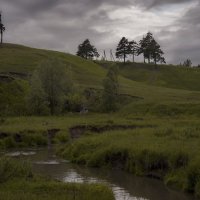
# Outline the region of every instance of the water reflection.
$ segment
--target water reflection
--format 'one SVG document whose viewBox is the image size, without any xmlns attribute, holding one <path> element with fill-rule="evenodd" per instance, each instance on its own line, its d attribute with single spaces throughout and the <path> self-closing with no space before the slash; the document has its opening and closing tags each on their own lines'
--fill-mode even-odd
<svg viewBox="0 0 200 200">
<path fill-rule="evenodd" d="M 109 185 L 112 189 L 114 193 L 117 200 L 179 200 L 192 200 L 192 197 L 169 189 L 160 181 L 147 178 L 137 177 L 125 172 L 117 170 L 95 169 L 91 169 L 84 167 L 71 164 L 67 161 L 57 158 L 53 150 L 50 151 L 46 150 L 34 150 L 32 149 L 28 151 L 24 151 L 19 155 L 21 159 L 29 159 L 33 164 L 33 168 L 35 172 L 43 175 L 47 175 L 57 179 L 65 182 L 88 183 L 103 183 Z M 17 152 L 9 152 L 8 155 L 17 157 Z"/>
</svg>

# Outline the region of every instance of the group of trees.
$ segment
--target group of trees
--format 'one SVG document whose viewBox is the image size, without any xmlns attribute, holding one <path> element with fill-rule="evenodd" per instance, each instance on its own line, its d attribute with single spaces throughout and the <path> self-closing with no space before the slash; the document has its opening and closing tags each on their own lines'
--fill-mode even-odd
<svg viewBox="0 0 200 200">
<path fill-rule="evenodd" d="M 30 109 L 31 114 L 35 114 L 40 115 L 49 113 L 49 114 L 53 115 L 57 113 L 59 113 L 63 110 L 65 101 L 66 101 L 67 95 L 72 92 L 73 85 L 70 77 L 68 72 L 68 68 L 59 60 L 55 59 L 51 59 L 41 63 L 37 70 L 33 73 L 30 83 L 30 91 L 27 99 L 28 103 L 29 111 Z"/>
<path fill-rule="evenodd" d="M 27 97 L 27 106 L 30 114 L 37 115 L 41 115 L 48 114 L 53 115 L 62 113 L 70 111 L 77 112 L 82 112 L 87 106 L 87 102 L 83 99 L 85 99 L 84 93 L 80 93 L 74 86 L 73 81 L 70 75 L 71 73 L 66 65 L 61 61 L 57 59 L 50 59 L 41 63 L 37 70 L 33 74 L 30 81 L 30 90 Z M 116 67 L 112 67 L 108 70 L 108 74 L 103 82 L 103 86 L 104 90 L 100 93 L 99 97 L 100 101 L 97 103 L 101 104 L 99 110 L 107 112 L 114 111 L 117 109 L 118 86 L 117 71 Z M 95 104 L 91 106 L 96 106 Z"/>
<path fill-rule="evenodd" d="M 191 59 L 187 59 L 182 63 L 184 64 L 180 63 L 180 66 L 188 67 L 192 67 L 192 63 Z"/>
<path fill-rule="evenodd" d="M 116 58 L 121 59 L 123 59 L 124 64 L 126 61 L 127 57 L 132 56 L 133 62 L 135 62 L 135 56 L 143 55 L 144 61 L 145 63 L 147 59 L 149 64 L 152 60 L 156 65 L 158 62 L 162 63 L 166 63 L 164 56 L 163 58 L 164 53 L 161 49 L 160 45 L 158 43 L 153 36 L 152 32 L 148 32 L 145 37 L 139 41 L 139 43 L 138 44 L 135 40 L 130 41 L 125 37 L 122 38 L 119 42 L 116 51 Z M 83 58 L 88 59 L 98 58 L 99 57 L 99 53 L 98 53 L 96 48 L 92 45 L 90 43 L 89 39 L 86 39 L 83 43 L 78 46 L 78 48 L 77 55 Z"/>
<path fill-rule="evenodd" d="M 138 56 L 142 54 L 144 59 L 144 63 L 145 63 L 147 58 L 148 62 L 149 63 L 150 63 L 152 59 L 154 63 L 157 64 L 158 62 L 162 63 L 166 63 L 165 60 L 164 56 L 163 58 L 164 53 L 161 49 L 160 45 L 157 42 L 153 36 L 154 35 L 150 32 L 149 31 L 145 37 L 139 41 L 139 45 L 136 41 L 133 40 L 131 41 L 128 41 L 128 39 L 124 37 L 121 39 L 117 47 L 116 52 L 116 57 L 120 59 L 123 59 L 124 63 L 126 62 L 126 58 L 130 55 L 133 56 L 133 63 L 135 59 L 135 56 Z"/>
<path fill-rule="evenodd" d="M 5 31 L 5 27 L 3 23 L 2 22 L 2 16 L 0 11 L 0 27 L 1 41 L 1 45 L 3 42 L 3 32 Z"/>
</svg>

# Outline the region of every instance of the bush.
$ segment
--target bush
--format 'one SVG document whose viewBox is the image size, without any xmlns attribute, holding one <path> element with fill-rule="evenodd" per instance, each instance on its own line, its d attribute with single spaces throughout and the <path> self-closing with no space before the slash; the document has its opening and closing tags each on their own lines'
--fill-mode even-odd
<svg viewBox="0 0 200 200">
<path fill-rule="evenodd" d="M 24 161 L 22 162 L 20 162 L 16 160 L 5 157 L 1 158 L 0 159 L 0 183 L 2 183 L 10 179 L 15 178 L 24 177 L 24 178 L 28 177 L 32 177 L 32 170 L 29 163 Z"/>
<path fill-rule="evenodd" d="M 85 104 L 85 100 L 83 96 L 83 95 L 76 93 L 72 94 L 71 94 L 67 96 L 67 100 L 65 102 L 65 110 L 73 112 L 79 112 L 83 109 Z"/>
<path fill-rule="evenodd" d="M 56 142 L 61 143 L 67 143 L 70 139 L 69 133 L 66 131 L 59 131 L 56 135 L 54 139 L 55 142 L 58 143 Z"/>
<path fill-rule="evenodd" d="M 197 189 L 200 181 L 200 162 L 198 161 L 199 162 L 195 162 L 191 163 L 187 170 L 187 176 L 186 174 L 187 180 L 186 190 L 189 192 L 193 192 L 191 193 L 195 192 L 197 186 Z"/>
</svg>

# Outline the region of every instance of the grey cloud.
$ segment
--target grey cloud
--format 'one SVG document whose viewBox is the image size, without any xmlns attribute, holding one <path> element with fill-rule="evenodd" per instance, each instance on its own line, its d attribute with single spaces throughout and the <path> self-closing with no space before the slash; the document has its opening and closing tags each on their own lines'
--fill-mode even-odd
<svg viewBox="0 0 200 200">
<path fill-rule="evenodd" d="M 118 25 L 118 21 L 109 18 L 107 10 L 100 8 L 103 6 L 112 6 L 113 10 L 118 9 L 123 7 L 126 8 L 130 6 L 140 6 L 143 8 L 156 8 L 160 6 L 166 6 L 167 4 L 182 3 L 188 2 L 188 0 L 107 0 L 13 0 L 12 2 L 7 0 L 1 0 L 0 8 L 3 12 L 3 18 L 7 30 L 5 36 L 6 42 L 20 43 L 34 47 L 54 49 L 75 53 L 78 45 L 81 42 L 86 38 L 90 38 L 92 43 L 96 45 L 99 50 L 115 48 L 118 38 L 114 35 L 115 29 Z M 167 28 L 160 28 L 161 30 L 157 35 L 166 53 L 168 62 L 177 62 L 187 56 L 198 62 L 198 55 L 200 47 L 198 34 L 200 30 L 197 24 L 200 22 L 199 15 L 199 5 L 186 13 L 184 17 L 178 21 L 173 25 L 179 27 L 179 30 L 174 32 L 167 30 Z M 111 26 L 112 24 L 113 30 L 96 30 L 96 25 Z M 161 39 L 165 37 L 170 35 L 169 39 Z M 192 0 L 189 2 L 194 2 L 198 0 Z M 192 42 L 194 37 L 196 42 Z M 189 38 L 189 40 L 185 40 L 185 38 Z M 122 23 L 126 23 L 124 20 Z M 175 46 L 172 44 L 178 44 Z"/>
<path fill-rule="evenodd" d="M 160 41 L 166 50 L 166 52 L 167 56 L 170 63 L 175 63 L 177 64 L 184 61 L 185 59 L 190 58 L 193 62 L 194 65 L 200 64 L 200 58 L 199 60 L 200 50 L 200 38 L 199 34 L 200 30 L 200 11 L 199 13 L 200 6 L 200 2 L 194 7 L 193 7 L 187 12 L 185 14 L 182 18 L 175 22 L 174 27 L 178 30 L 174 31 L 170 31 L 170 27 L 167 27 L 158 33 L 158 38 L 164 38 Z"/>
</svg>

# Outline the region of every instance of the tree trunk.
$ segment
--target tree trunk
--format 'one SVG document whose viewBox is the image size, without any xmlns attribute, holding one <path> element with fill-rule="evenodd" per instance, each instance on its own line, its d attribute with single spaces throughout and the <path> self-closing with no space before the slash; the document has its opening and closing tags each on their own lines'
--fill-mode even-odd
<svg viewBox="0 0 200 200">
<path fill-rule="evenodd" d="M 150 65 L 150 57 L 148 55 L 148 62 Z"/>
<path fill-rule="evenodd" d="M 144 57 L 144 63 L 146 63 L 145 58 L 145 54 Z"/>
<path fill-rule="evenodd" d="M 3 42 L 3 31 L 1 29 L 1 45 Z"/>
<path fill-rule="evenodd" d="M 135 61 L 135 57 L 133 52 L 133 64 Z"/>
<path fill-rule="evenodd" d="M 126 54 L 124 52 L 124 65 L 126 61 Z"/>
</svg>

